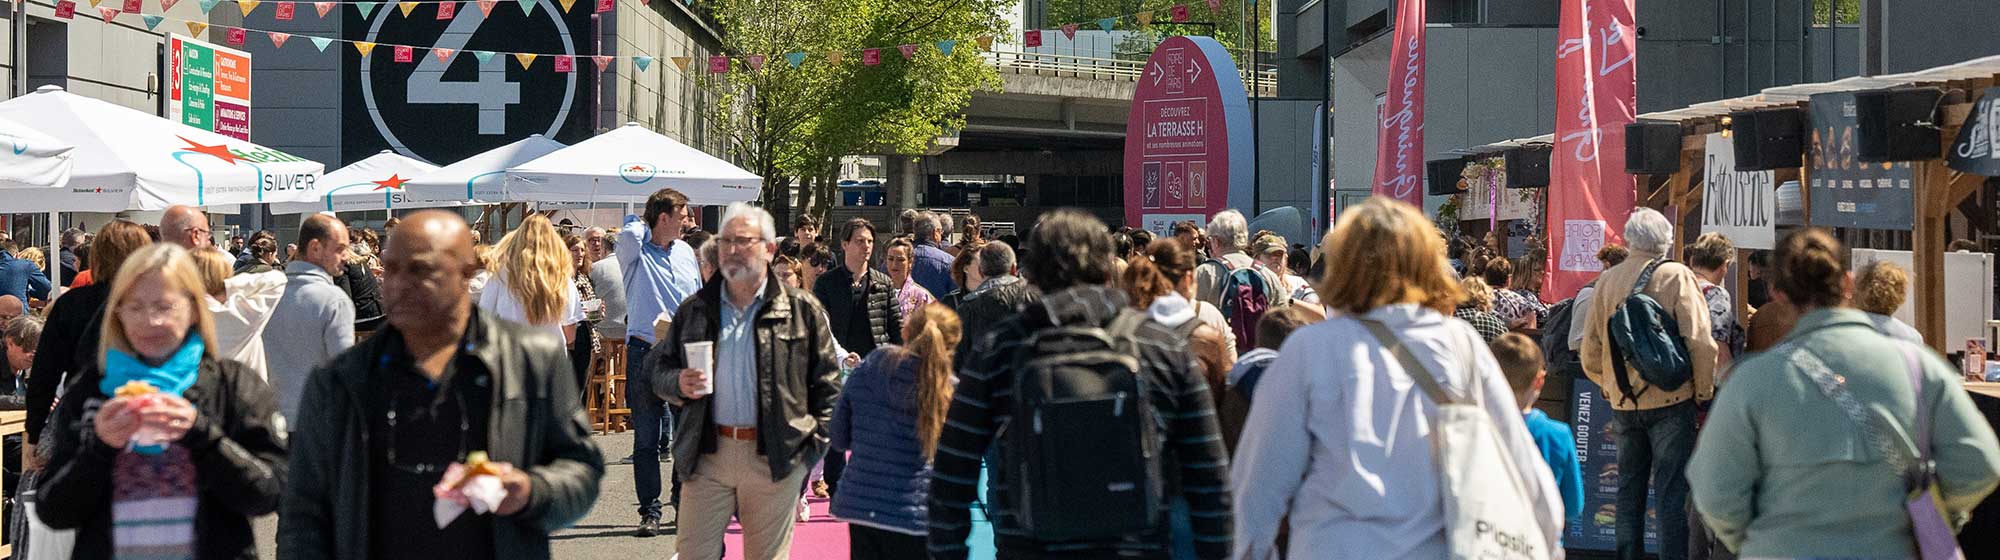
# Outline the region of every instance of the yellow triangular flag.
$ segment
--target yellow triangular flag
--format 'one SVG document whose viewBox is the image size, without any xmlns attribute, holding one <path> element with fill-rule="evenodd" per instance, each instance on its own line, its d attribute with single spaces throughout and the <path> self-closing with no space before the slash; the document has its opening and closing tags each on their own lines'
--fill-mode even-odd
<svg viewBox="0 0 2000 560">
<path fill-rule="evenodd" d="M 523 53 L 517 53 L 513 55 L 525 70 L 530 67 L 538 55 L 537 54 Z"/>
<path fill-rule="evenodd" d="M 404 17 L 409 17 L 412 12 L 421 2 L 399 2 L 399 7 L 401 12 Z M 240 2 L 244 0 L 237 0 Z"/>
<path fill-rule="evenodd" d="M 563 12 L 565 13 L 569 12 L 576 2 L 576 0 L 559 0 L 559 3 Z"/>
<path fill-rule="evenodd" d="M 671 61 L 682 71 L 686 71 L 691 61 L 691 57 L 671 57 Z"/>
<path fill-rule="evenodd" d="M 990 51 L 994 38 L 990 35 L 984 35 L 976 38 L 981 50 Z"/>
<path fill-rule="evenodd" d="M 199 22 L 187 22 L 187 27 L 191 35 L 198 37 L 201 36 L 208 26 L 208 24 Z"/>
<path fill-rule="evenodd" d="M 95 9 L 103 0 L 89 0 L 90 6 Z"/>
<path fill-rule="evenodd" d="M 1149 11 L 1146 11 L 1135 14 L 1136 20 L 1140 23 L 1141 27 L 1149 27 L 1153 17 L 1153 13 Z"/>
<path fill-rule="evenodd" d="M 354 42 L 354 46 L 364 59 L 369 56 L 376 43 L 368 42 Z"/>
<path fill-rule="evenodd" d="M 261 3 L 260 0 L 238 0 L 237 2 L 241 13 L 245 16 L 249 16 L 254 9 Z"/>
<path fill-rule="evenodd" d="M 827 55 L 828 63 L 837 65 L 841 62 L 844 53 L 841 51 L 830 51 Z"/>
</svg>

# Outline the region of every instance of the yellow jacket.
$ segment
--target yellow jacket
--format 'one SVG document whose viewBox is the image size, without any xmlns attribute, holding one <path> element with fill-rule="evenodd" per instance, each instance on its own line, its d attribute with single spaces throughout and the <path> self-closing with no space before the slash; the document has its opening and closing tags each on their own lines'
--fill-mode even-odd
<svg viewBox="0 0 2000 560">
<path fill-rule="evenodd" d="M 1667 262 L 1659 267 L 1644 290 L 1677 322 L 1688 348 L 1693 371 L 1693 381 L 1673 391 L 1650 387 L 1628 363 L 1627 370 L 1630 385 L 1639 396 L 1627 402 L 1614 377 L 1606 326 L 1612 313 L 1631 293 L 1631 289 L 1649 262 L 1660 256 L 1656 253 L 1634 250 L 1627 260 L 1603 272 L 1596 282 L 1588 311 L 1584 318 L 1588 323 L 1579 352 L 1587 376 L 1601 388 L 1615 410 L 1648 410 L 1666 407 L 1694 398 L 1704 401 L 1712 399 L 1714 394 L 1713 376 L 1719 348 L 1712 337 L 1708 306 L 1692 270 L 1681 263 Z"/>
</svg>

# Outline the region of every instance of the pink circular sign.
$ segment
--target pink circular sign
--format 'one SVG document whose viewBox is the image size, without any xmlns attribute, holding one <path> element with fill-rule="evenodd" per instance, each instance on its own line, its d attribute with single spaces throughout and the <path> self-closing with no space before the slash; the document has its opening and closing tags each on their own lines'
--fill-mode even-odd
<svg viewBox="0 0 2000 560">
<path fill-rule="evenodd" d="M 1127 225 L 1168 234 L 1173 223 L 1190 219 L 1201 225 L 1214 213 L 1237 206 L 1248 206 L 1252 199 L 1250 149 L 1251 136 L 1247 96 L 1234 63 L 1223 46 L 1210 37 L 1175 36 L 1160 43 L 1147 61 L 1132 102 L 1124 151 L 1124 188 Z"/>
</svg>

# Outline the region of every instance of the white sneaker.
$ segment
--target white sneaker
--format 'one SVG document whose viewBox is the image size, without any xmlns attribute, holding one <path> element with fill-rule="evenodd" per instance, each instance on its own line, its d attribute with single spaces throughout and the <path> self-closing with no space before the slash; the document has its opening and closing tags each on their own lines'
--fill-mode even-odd
<svg viewBox="0 0 2000 560">
<path fill-rule="evenodd" d="M 798 521 L 803 522 L 809 522 L 811 517 L 811 512 L 809 503 L 805 497 L 802 497 L 799 502 L 798 507 Z"/>
</svg>

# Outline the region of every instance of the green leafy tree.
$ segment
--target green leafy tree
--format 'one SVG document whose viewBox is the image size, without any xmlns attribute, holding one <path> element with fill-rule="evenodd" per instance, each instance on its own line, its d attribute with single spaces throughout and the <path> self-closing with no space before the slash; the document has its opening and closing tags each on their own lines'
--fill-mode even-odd
<svg viewBox="0 0 2000 560">
<path fill-rule="evenodd" d="M 831 202 L 838 157 L 859 154 L 921 154 L 938 138 L 961 128 L 973 91 L 998 89 L 999 79 L 974 39 L 1005 33 L 1001 14 L 1015 0 L 712 0 L 701 4 L 721 30 L 724 51 L 736 57 L 731 73 L 702 75 L 698 83 L 718 96 L 710 120 L 728 144 L 728 155 L 766 179 L 763 203 L 782 218 L 792 214 L 791 188 L 803 186 L 805 211 L 820 215 Z M 864 66 L 861 48 L 881 48 L 881 65 Z M 747 55 L 768 55 L 761 69 L 750 68 Z M 916 45 L 916 57 L 906 60 L 897 45 Z M 791 53 L 804 53 L 804 61 L 794 67 L 786 57 Z M 840 52 L 840 62 L 829 62 L 830 52 Z"/>
</svg>

